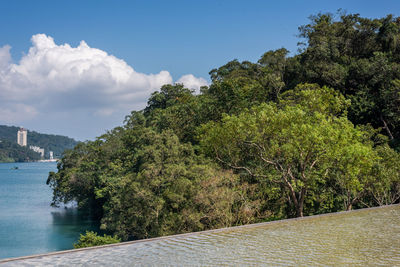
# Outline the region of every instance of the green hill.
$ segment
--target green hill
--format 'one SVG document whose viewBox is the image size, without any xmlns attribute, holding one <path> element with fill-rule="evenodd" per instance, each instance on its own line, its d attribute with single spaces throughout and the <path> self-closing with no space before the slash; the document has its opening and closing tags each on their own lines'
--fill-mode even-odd
<svg viewBox="0 0 400 267">
<path fill-rule="evenodd" d="M 49 151 L 53 151 L 55 158 L 60 158 L 65 149 L 72 149 L 78 142 L 71 138 L 64 136 L 58 135 L 44 134 L 33 131 L 28 130 L 27 139 L 27 147 L 22 147 L 17 144 L 17 133 L 20 127 L 0 125 L 0 141 L 2 141 L 0 147 L 0 161 L 23 161 L 40 159 L 39 154 L 29 149 L 29 146 L 37 146 L 45 149 L 45 158 L 49 158 Z"/>
<path fill-rule="evenodd" d="M 22 147 L 15 143 L 13 143 L 7 140 L 0 140 L 0 162 L 21 162 L 35 160 L 40 160 L 42 156 L 38 153 L 31 150 L 27 147 Z"/>
</svg>

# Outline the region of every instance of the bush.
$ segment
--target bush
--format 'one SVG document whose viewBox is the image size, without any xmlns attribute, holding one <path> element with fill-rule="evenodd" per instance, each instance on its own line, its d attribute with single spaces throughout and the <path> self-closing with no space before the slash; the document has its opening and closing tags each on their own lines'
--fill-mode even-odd
<svg viewBox="0 0 400 267">
<path fill-rule="evenodd" d="M 79 239 L 77 243 L 74 243 L 74 247 L 75 249 L 80 248 L 96 246 L 117 243 L 121 242 L 121 240 L 115 236 L 106 235 L 102 236 L 96 235 L 98 234 L 92 231 L 86 231 L 85 235 L 81 234 Z"/>
</svg>

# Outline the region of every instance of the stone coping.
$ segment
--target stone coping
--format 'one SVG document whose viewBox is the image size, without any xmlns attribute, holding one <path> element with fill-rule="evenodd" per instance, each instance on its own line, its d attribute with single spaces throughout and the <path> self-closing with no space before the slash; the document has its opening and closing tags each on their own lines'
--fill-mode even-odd
<svg viewBox="0 0 400 267">
<path fill-rule="evenodd" d="M 223 232 L 237 229 L 241 229 L 261 227 L 267 225 L 271 225 L 288 222 L 304 220 L 308 220 L 316 218 L 325 217 L 337 216 L 337 215 L 360 212 L 377 209 L 385 208 L 389 207 L 400 206 L 400 204 L 394 204 L 388 205 L 360 209 L 348 211 L 344 211 L 301 217 L 285 219 L 273 221 L 229 227 L 203 231 L 186 233 L 152 238 L 129 241 L 118 243 L 84 248 L 65 250 L 33 255 L 17 257 L 13 258 L 0 259 L 0 264 L 10 262 L 44 257 L 78 252 L 83 251 L 94 250 L 111 247 L 130 245 L 138 243 L 153 242 L 166 239 L 184 237 L 202 234 Z"/>
</svg>

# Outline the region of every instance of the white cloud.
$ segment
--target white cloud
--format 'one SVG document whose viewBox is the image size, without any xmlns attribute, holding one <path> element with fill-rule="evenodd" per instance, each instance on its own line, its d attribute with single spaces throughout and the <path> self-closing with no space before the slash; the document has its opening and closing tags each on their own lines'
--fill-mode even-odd
<svg viewBox="0 0 400 267">
<path fill-rule="evenodd" d="M 78 47 L 73 48 L 68 44 L 56 45 L 51 37 L 41 34 L 37 34 L 32 37 L 33 46 L 29 49 L 29 53 L 22 58 L 19 64 L 11 64 L 5 68 L 0 81 L 2 89 L 0 93 L 2 97 L 18 101 L 31 100 L 42 102 L 48 98 L 48 94 L 60 96 L 64 94 L 69 98 L 78 97 L 80 102 L 86 102 L 89 106 L 96 105 L 100 102 L 110 103 L 118 100 L 119 104 L 135 103 L 142 102 L 144 97 L 164 84 L 172 82 L 172 76 L 166 71 L 149 75 L 137 72 L 125 62 L 101 50 L 89 47 L 83 40 Z M 0 56 L 0 66 L 4 66 L 3 59 L 8 56 Z M 4 50 L 8 51 L 6 46 L 0 54 L 4 54 Z M 75 105 L 72 103 L 62 103 L 67 104 Z"/>
<path fill-rule="evenodd" d="M 9 65 L 11 61 L 11 56 L 9 50 L 10 52 L 11 47 L 7 45 L 3 47 L 0 47 L 0 71 L 5 70 Z"/>
<path fill-rule="evenodd" d="M 156 74 L 146 74 L 137 72 L 124 61 L 99 49 L 93 48 L 83 41 L 76 47 L 72 47 L 68 44 L 58 45 L 54 42 L 53 38 L 44 34 L 38 34 L 31 37 L 32 45 L 27 54 L 22 57 L 19 63 L 13 63 L 10 54 L 10 46 L 6 45 L 0 48 L 0 121 L 18 123 L 25 120 L 48 113 L 66 112 L 79 110 L 88 114 L 99 116 L 109 116 L 116 111 L 128 114 L 130 110 L 143 108 L 150 94 L 165 84 L 172 84 L 173 80 L 169 72 L 164 70 Z M 189 74 L 181 77 L 177 82 L 194 89 L 207 84 L 206 80 Z"/>
<path fill-rule="evenodd" d="M 201 87 L 204 86 L 208 86 L 208 82 L 203 78 L 198 78 L 191 74 L 188 74 L 183 76 L 179 79 L 178 79 L 176 83 L 180 83 L 184 84 L 185 87 L 196 90 L 196 92 L 199 92 Z"/>
</svg>

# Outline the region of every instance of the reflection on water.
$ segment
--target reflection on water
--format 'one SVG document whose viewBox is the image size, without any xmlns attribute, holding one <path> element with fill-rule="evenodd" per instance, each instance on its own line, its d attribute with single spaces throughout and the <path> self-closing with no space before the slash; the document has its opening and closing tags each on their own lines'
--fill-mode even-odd
<svg viewBox="0 0 400 267">
<path fill-rule="evenodd" d="M 52 225 L 50 233 L 46 236 L 48 236 L 49 247 L 54 248 L 53 250 L 62 250 L 71 249 L 74 242 L 76 242 L 79 237 L 79 233 L 85 233 L 86 229 L 87 230 L 99 231 L 99 227 L 91 220 L 89 215 L 83 213 L 78 211 L 77 207 L 72 207 L 68 208 L 61 208 L 56 211 L 51 212 L 52 220 Z"/>
<path fill-rule="evenodd" d="M 19 261 L 7 262 L 5 266 L 53 266 L 57 265 L 68 266 L 124 266 L 137 265 L 152 266 L 156 265 L 167 266 L 191 266 L 195 265 L 208 266 L 222 265 L 237 266 L 247 265 L 256 266 L 360 266 L 400 266 L 400 205 L 369 209 L 352 212 L 306 218 L 299 220 L 289 220 L 277 222 L 198 233 L 170 237 L 139 242 L 133 242 L 115 246 L 67 253 L 39 258 L 33 258 Z"/>
<path fill-rule="evenodd" d="M 29 255 L 59 250 L 71 249 L 79 237 L 79 234 L 85 232 L 85 230 L 96 230 L 97 228 L 87 215 L 78 212 L 76 208 L 72 207 L 66 208 L 53 208 L 49 206 L 52 198 L 52 191 L 46 184 L 48 173 L 56 170 L 56 163 L 11 163 L 13 164 L 2 163 L 0 166 L 0 259 L 5 258 Z M 15 165 L 19 169 L 12 169 Z"/>
</svg>

